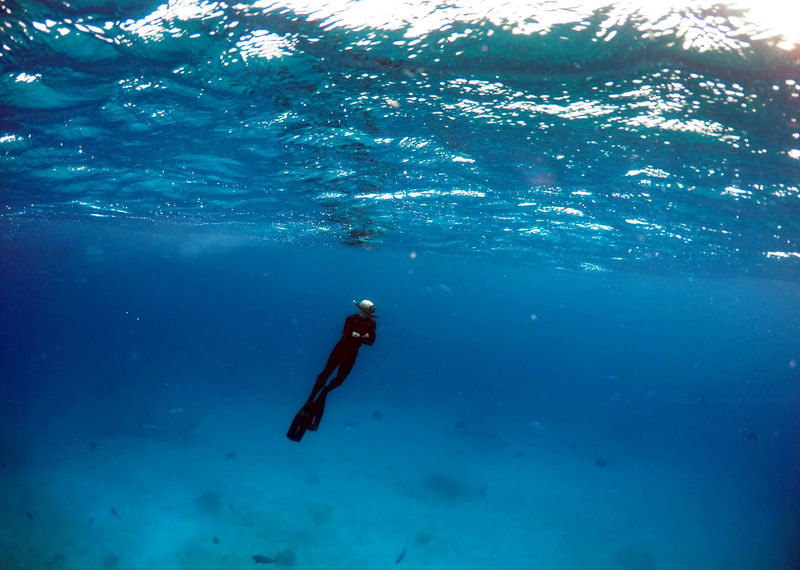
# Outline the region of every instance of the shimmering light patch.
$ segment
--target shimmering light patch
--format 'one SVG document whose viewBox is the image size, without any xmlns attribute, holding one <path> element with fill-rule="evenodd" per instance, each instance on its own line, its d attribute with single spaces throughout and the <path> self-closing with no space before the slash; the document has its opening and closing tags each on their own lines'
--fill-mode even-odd
<svg viewBox="0 0 800 570">
<path fill-rule="evenodd" d="M 465 196 L 482 198 L 486 197 L 486 193 L 484 192 L 464 190 L 454 190 L 450 192 L 449 191 L 449 195 L 458 196 Z"/>
<path fill-rule="evenodd" d="M 82 207 L 87 208 L 94 211 L 100 211 L 113 213 L 126 214 L 130 213 L 127 210 L 117 207 L 114 205 L 101 205 L 96 203 L 92 203 L 78 200 L 76 200 L 69 203 Z M 103 215 L 95 212 L 90 215 L 101 216 Z"/>
<path fill-rule="evenodd" d="M 442 105 L 447 111 L 475 115 L 476 117 L 496 120 L 500 118 L 498 114 L 492 112 L 491 108 L 480 104 L 478 102 L 467 99 L 463 99 L 453 105 Z"/>
<path fill-rule="evenodd" d="M 557 116 L 568 119 L 578 119 L 603 116 L 618 112 L 618 107 L 614 105 L 603 104 L 597 101 L 586 100 L 567 104 L 564 106 L 555 104 L 539 103 L 528 101 L 515 101 L 499 105 L 504 109 L 512 111 L 523 111 L 533 115 L 534 114 L 543 113 Z"/>
<path fill-rule="evenodd" d="M 724 47 L 730 50 L 735 50 L 747 47 L 749 43 L 738 38 L 734 35 L 727 32 L 731 31 L 723 27 L 727 22 L 725 18 L 710 14 L 701 19 L 684 19 L 679 22 L 675 31 L 677 36 L 683 39 L 683 47 L 688 50 L 709 51 Z M 735 23 L 744 24 L 744 22 L 740 23 L 738 18 L 731 18 Z"/>
<path fill-rule="evenodd" d="M 781 0 L 748 0 L 744 2 L 737 2 L 745 7 L 748 11 L 747 16 L 750 21 L 761 29 L 760 36 L 773 37 L 779 40 L 777 46 L 782 49 L 789 51 L 800 45 L 800 28 L 796 25 L 800 18 L 800 2 L 785 2 Z"/>
<path fill-rule="evenodd" d="M 236 48 L 245 62 L 251 58 L 256 58 L 271 59 L 291 55 L 296 43 L 293 39 L 275 34 L 265 30 L 255 30 L 252 33 L 242 36 L 236 44 Z"/>
<path fill-rule="evenodd" d="M 765 252 L 766 257 L 783 258 L 796 258 L 800 259 L 800 252 L 789 252 L 774 251 L 770 252 Z"/>
<path fill-rule="evenodd" d="M 469 163 L 473 163 L 476 161 L 473 159 L 467 158 L 459 156 L 456 156 L 452 158 L 453 163 L 454 162 Z"/>
<path fill-rule="evenodd" d="M 144 91 L 152 88 L 157 89 L 164 89 L 163 85 L 155 84 L 145 81 L 141 78 L 135 78 L 133 79 L 125 79 L 119 81 L 119 85 L 125 89 L 132 89 L 138 91 Z"/>
<path fill-rule="evenodd" d="M 705 121 L 697 119 L 692 119 L 684 121 L 676 119 L 668 119 L 662 116 L 656 115 L 646 115 L 623 120 L 622 123 L 632 126 L 641 126 L 649 128 L 658 128 L 666 130 L 675 131 L 691 132 L 702 135 L 715 138 L 723 142 L 734 143 L 741 140 L 741 137 L 732 133 L 731 129 L 725 127 L 719 123 L 712 121 Z"/>
<path fill-rule="evenodd" d="M 659 230 L 663 228 L 657 224 L 651 223 L 645 221 L 634 219 L 626 219 L 625 222 L 632 225 L 641 226 L 650 229 L 657 229 Z"/>
<path fill-rule="evenodd" d="M 37 81 L 42 78 L 40 74 L 31 75 L 23 72 L 18 74 L 15 78 L 16 82 L 32 83 Z"/>
<path fill-rule="evenodd" d="M 748 197 L 752 195 L 752 192 L 738 188 L 734 187 L 726 187 L 723 193 L 737 198 L 742 197 Z"/>
<path fill-rule="evenodd" d="M 492 82 L 475 79 L 470 79 L 458 78 L 449 82 L 450 85 L 457 86 L 461 88 L 464 93 L 472 93 L 488 95 L 496 95 L 505 93 L 507 91 L 503 84 L 499 82 Z"/>
<path fill-rule="evenodd" d="M 186 30 L 178 26 L 171 25 L 170 22 L 175 20 L 186 21 L 196 19 L 202 19 L 222 16 L 221 8 L 225 6 L 220 3 L 192 0 L 171 0 L 166 4 L 162 4 L 152 13 L 139 20 L 127 20 L 120 25 L 122 29 L 136 34 L 143 38 L 160 39 L 167 35 L 177 37 L 187 34 Z"/>
<path fill-rule="evenodd" d="M 76 22 L 75 26 L 77 30 L 87 33 L 92 33 L 100 35 L 104 33 L 103 29 L 96 26 L 90 25 L 84 25 Z"/>
<path fill-rule="evenodd" d="M 800 160 L 800 149 L 792 149 L 788 151 L 788 156 L 791 158 Z"/>
<path fill-rule="evenodd" d="M 593 14 L 604 13 L 606 18 L 600 22 L 598 36 L 608 41 L 613 39 L 619 27 L 633 24 L 647 37 L 674 35 L 680 39 L 685 48 L 697 50 L 736 50 L 748 45 L 746 38 L 774 39 L 782 49 L 789 50 L 800 44 L 800 31 L 794 22 L 800 21 L 800 3 L 777 0 L 672 0 L 668 1 L 632 0 L 615 5 L 605 0 L 574 0 L 568 3 L 549 0 L 507 0 L 503 2 L 487 2 L 480 0 L 452 0 L 448 2 L 424 0 L 396 0 L 390 3 L 383 0 L 258 0 L 251 5 L 237 4 L 233 8 L 245 11 L 255 9 L 273 10 L 285 8 L 319 21 L 326 30 L 334 28 L 404 30 L 406 38 L 415 38 L 437 31 L 448 31 L 453 23 L 476 24 L 485 23 L 510 30 L 514 34 L 530 35 L 545 33 L 557 25 L 584 24 Z M 450 43 L 469 36 L 474 30 L 466 29 L 452 32 L 440 41 Z M 732 9 L 734 15 L 723 16 L 725 6 Z M 743 16 L 735 15 L 736 10 L 742 10 Z"/>
<path fill-rule="evenodd" d="M 670 176 L 669 173 L 657 168 L 648 167 L 640 170 L 631 170 L 626 173 L 625 176 L 637 176 L 643 174 L 651 177 L 660 178 L 666 178 Z"/>
<path fill-rule="evenodd" d="M 601 224 L 593 223 L 584 223 L 580 224 L 576 224 L 576 226 L 582 228 L 594 231 L 612 231 L 614 228 L 610 226 Z"/>
<path fill-rule="evenodd" d="M 21 138 L 17 136 L 12 134 L 13 135 L 5 135 L 1 137 L 0 138 L 0 144 L 5 143 L 13 142 L 17 142 L 22 140 Z"/>
<path fill-rule="evenodd" d="M 546 213 L 549 212 L 553 212 L 560 213 L 582 217 L 585 214 L 581 211 L 573 208 L 557 206 L 545 206 L 538 209 L 538 211 Z"/>
<path fill-rule="evenodd" d="M 448 192 L 444 192 L 436 190 L 427 190 L 425 191 L 408 191 L 364 194 L 354 196 L 358 199 L 391 200 L 401 200 L 407 198 L 432 197 L 455 196 L 462 196 L 478 198 L 486 198 L 486 192 L 467 190 L 453 190 Z"/>
<path fill-rule="evenodd" d="M 386 193 L 373 193 L 356 195 L 355 198 L 360 199 L 371 199 L 382 200 L 397 199 L 412 198 L 436 196 L 442 196 L 441 192 L 433 190 L 429 190 L 427 191 L 415 191 Z"/>
<path fill-rule="evenodd" d="M 412 137 L 403 137 L 398 144 L 401 148 L 408 148 L 421 149 L 431 144 L 431 141 Z"/>
</svg>

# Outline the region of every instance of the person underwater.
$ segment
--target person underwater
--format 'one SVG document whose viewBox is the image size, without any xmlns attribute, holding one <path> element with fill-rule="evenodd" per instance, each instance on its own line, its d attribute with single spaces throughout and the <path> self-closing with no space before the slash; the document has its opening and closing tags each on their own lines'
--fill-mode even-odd
<svg viewBox="0 0 800 570">
<path fill-rule="evenodd" d="M 330 392 L 342 384 L 352 369 L 360 347 L 364 345 L 373 345 L 376 339 L 376 310 L 373 302 L 365 299 L 359 302 L 353 301 L 358 308 L 358 313 L 350 315 L 345 319 L 342 336 L 332 350 L 324 368 L 317 377 L 308 399 L 296 415 L 286 435 L 292 441 L 300 441 L 307 430 L 316 431 L 323 416 L 327 397 Z M 328 379 L 336 369 L 336 376 L 328 383 Z"/>
</svg>

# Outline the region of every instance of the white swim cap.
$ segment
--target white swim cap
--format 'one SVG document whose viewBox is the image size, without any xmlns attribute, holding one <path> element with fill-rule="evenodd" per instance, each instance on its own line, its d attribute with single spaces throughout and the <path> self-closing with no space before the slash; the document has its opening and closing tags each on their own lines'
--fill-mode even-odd
<svg viewBox="0 0 800 570">
<path fill-rule="evenodd" d="M 375 310 L 375 306 L 373 302 L 365 299 L 359 302 L 353 301 L 359 309 L 370 316 L 374 316 Z"/>
</svg>

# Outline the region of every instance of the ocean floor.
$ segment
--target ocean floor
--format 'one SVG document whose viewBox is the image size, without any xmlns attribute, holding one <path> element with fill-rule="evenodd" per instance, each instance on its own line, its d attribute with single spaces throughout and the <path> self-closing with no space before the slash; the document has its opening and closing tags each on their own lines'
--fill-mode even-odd
<svg viewBox="0 0 800 570">
<path fill-rule="evenodd" d="M 381 401 L 350 403 L 345 393 L 333 393 L 321 429 L 295 444 L 283 436 L 299 402 L 282 395 L 244 394 L 165 405 L 144 415 L 120 408 L 99 411 L 88 403 L 66 406 L 20 420 L 15 441 L 6 443 L 0 481 L 0 567 L 4 570 L 41 569 L 232 569 L 253 567 L 253 554 L 275 559 L 277 568 L 370 570 L 386 568 L 429 569 L 645 570 L 686 568 L 730 570 L 787 568 L 790 525 L 762 503 L 758 485 L 743 485 L 741 474 L 727 478 L 695 458 L 604 444 L 601 450 L 578 442 L 591 440 L 580 426 L 529 426 L 514 416 L 485 419 L 465 418 L 453 409 L 440 412 L 425 407 L 393 406 Z"/>
</svg>

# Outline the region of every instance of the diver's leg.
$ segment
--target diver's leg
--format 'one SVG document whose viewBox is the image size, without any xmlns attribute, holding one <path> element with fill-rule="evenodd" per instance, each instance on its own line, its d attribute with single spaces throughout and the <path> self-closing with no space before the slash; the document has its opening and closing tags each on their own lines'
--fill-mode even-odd
<svg viewBox="0 0 800 570">
<path fill-rule="evenodd" d="M 328 393 L 327 388 L 324 388 L 320 394 L 316 399 L 309 407 L 310 418 L 308 424 L 307 429 L 313 431 L 317 431 L 320 422 L 324 413 L 327 394 Z"/>
<path fill-rule="evenodd" d="M 336 376 L 334 377 L 326 388 L 327 391 L 333 390 L 342 384 L 351 371 L 354 365 L 357 353 L 353 352 L 348 354 L 342 355 Z"/>
<path fill-rule="evenodd" d="M 340 356 L 340 351 L 338 345 L 333 348 L 330 354 L 328 360 L 324 369 L 318 376 L 313 387 L 310 395 L 306 403 L 306 406 L 310 406 L 321 391 L 327 380 L 339 364 Z"/>
<path fill-rule="evenodd" d="M 308 429 L 312 431 L 316 431 L 324 413 L 325 406 L 327 395 L 334 389 L 342 384 L 351 370 L 355 362 L 356 352 L 347 352 L 342 354 L 340 360 L 336 377 L 326 386 L 322 389 L 319 395 L 309 408 L 311 412 L 311 419 L 309 423 Z"/>
</svg>

